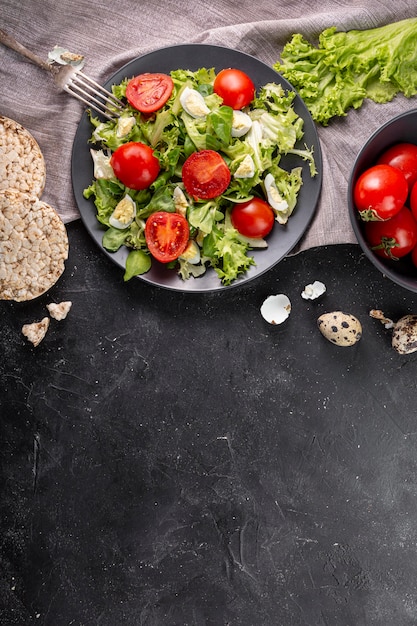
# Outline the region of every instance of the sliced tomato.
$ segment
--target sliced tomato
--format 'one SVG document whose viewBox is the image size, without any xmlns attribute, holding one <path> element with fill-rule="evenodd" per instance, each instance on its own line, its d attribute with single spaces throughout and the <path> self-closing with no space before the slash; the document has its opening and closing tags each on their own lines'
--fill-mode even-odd
<svg viewBox="0 0 417 626">
<path fill-rule="evenodd" d="M 354 203 L 361 217 L 364 221 L 375 220 L 384 220 L 389 219 L 399 212 L 404 205 L 406 201 L 408 193 L 408 185 L 403 173 L 398 169 L 386 164 L 379 164 L 370 167 L 361 174 L 356 183 L 353 191 Z"/>
<path fill-rule="evenodd" d="M 254 99 L 255 93 L 255 87 L 250 77 L 245 73 L 238 69 L 228 68 L 220 71 L 216 77 L 213 86 L 214 92 L 223 99 L 223 104 L 237 110 L 239 110 L 248 105 Z"/>
<path fill-rule="evenodd" d="M 273 227 L 274 223 L 275 215 L 269 204 L 263 200 L 258 198 L 254 198 L 248 202 L 236 204 L 233 208 L 231 214 L 231 220 L 232 224 L 241 235 L 250 238 L 262 238 L 269 234 Z"/>
<path fill-rule="evenodd" d="M 171 213 L 164 211 L 158 211 L 149 216 L 146 222 L 145 229 L 145 237 L 148 248 L 154 258 L 163 263 L 167 263 L 176 260 L 184 251 L 187 246 L 189 239 L 189 226 L 185 217 L 178 213 Z"/>
<path fill-rule="evenodd" d="M 138 190 L 147 189 L 154 181 L 157 177 L 160 171 L 160 164 L 151 147 L 139 142 L 127 142 L 115 150 L 110 159 L 110 163 L 113 169 L 115 176 L 127 187 L 131 189 Z"/>
<path fill-rule="evenodd" d="M 163 107 L 172 94 L 173 88 L 173 81 L 169 75 L 161 73 L 145 73 L 137 76 L 130 80 L 126 87 L 126 97 L 131 106 L 144 113 L 152 113 Z"/>
<path fill-rule="evenodd" d="M 231 173 L 224 159 L 218 152 L 211 150 L 203 150 L 201 151 L 192 153 L 186 160 L 182 168 L 182 177 L 186 191 L 194 198 L 209 199 L 219 196 L 227 189 L 231 179 Z"/>
<path fill-rule="evenodd" d="M 397 259 L 403 257 L 412 251 L 417 243 L 417 222 L 408 208 L 405 205 L 398 213 L 388 220 L 382 221 L 370 221 L 365 224 L 365 237 L 371 249 L 379 256 L 384 258 Z"/>
</svg>

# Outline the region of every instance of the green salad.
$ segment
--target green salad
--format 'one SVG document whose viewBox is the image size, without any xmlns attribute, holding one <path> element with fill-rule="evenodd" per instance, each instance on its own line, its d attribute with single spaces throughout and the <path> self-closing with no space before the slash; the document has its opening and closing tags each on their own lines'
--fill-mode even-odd
<svg viewBox="0 0 417 626">
<path fill-rule="evenodd" d="M 83 196 L 94 201 L 98 220 L 104 227 L 102 245 L 108 251 L 115 252 L 125 245 L 128 250 L 124 280 L 146 273 L 154 262 L 162 262 L 184 280 L 201 275 L 212 267 L 222 284 L 229 285 L 255 263 L 251 249 L 267 246 L 267 235 L 271 228 L 286 224 L 296 206 L 299 191 L 303 182 L 301 162 L 307 160 L 311 177 L 317 174 L 312 147 L 297 148 L 303 137 L 303 120 L 294 110 L 295 91 L 286 91 L 280 84 L 268 83 L 251 95 L 250 102 L 239 108 L 227 105 L 228 97 L 214 89 L 218 75 L 214 69 L 201 68 L 197 71 L 178 69 L 167 75 L 141 75 L 145 77 L 166 76 L 161 83 L 153 85 L 153 91 L 138 83 L 139 77 L 127 79 L 112 87 L 113 94 L 127 104 L 121 114 L 113 120 L 103 121 L 89 113 L 93 128 L 90 141 L 95 177 Z M 295 153 L 300 159 L 300 165 L 288 171 L 280 166 L 281 156 Z M 273 223 L 266 228 L 262 227 L 264 204 L 273 215 Z M 153 107 L 147 107 L 148 90 L 157 100 L 164 89 L 165 97 Z M 141 97 L 146 106 L 135 105 Z M 170 87 L 166 92 L 167 77 Z"/>
</svg>

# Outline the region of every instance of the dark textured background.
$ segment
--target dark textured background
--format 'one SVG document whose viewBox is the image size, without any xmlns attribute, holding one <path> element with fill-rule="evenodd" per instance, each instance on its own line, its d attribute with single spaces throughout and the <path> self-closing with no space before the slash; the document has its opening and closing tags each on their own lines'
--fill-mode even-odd
<svg viewBox="0 0 417 626">
<path fill-rule="evenodd" d="M 138 279 L 124 285 L 121 271 L 96 248 L 80 222 L 69 224 L 70 255 L 64 275 L 49 294 L 29 303 L 0 303 L 1 345 L 1 405 L 0 592 L 2 625 L 77 626 L 314 626 L 411 625 L 417 623 L 417 466 L 416 355 L 399 356 L 390 348 L 390 332 L 368 315 L 370 308 L 380 308 L 393 319 L 417 310 L 416 296 L 392 284 L 377 272 L 354 244 L 314 249 L 286 259 L 262 277 L 242 287 L 212 294 L 183 294 L 152 287 Z M 362 339 L 354 348 L 338 348 L 327 342 L 315 327 L 318 314 L 340 308 L 359 317 L 365 331 Z M 46 302 L 70 299 L 74 303 L 66 321 L 52 321 L 46 339 L 34 349 L 20 333 L 21 325 L 47 315 Z M 292 302 L 292 314 L 280 328 L 268 325 L 260 316 L 260 305 L 269 294 L 286 293 Z M 305 285 L 317 279 L 327 284 L 327 294 L 318 301 L 308 302 L 299 296 Z"/>
</svg>

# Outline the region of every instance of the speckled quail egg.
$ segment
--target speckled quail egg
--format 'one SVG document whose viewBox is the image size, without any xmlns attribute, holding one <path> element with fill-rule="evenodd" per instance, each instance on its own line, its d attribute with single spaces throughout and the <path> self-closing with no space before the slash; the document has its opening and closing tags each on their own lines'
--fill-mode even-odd
<svg viewBox="0 0 417 626">
<path fill-rule="evenodd" d="M 338 346 L 351 346 L 355 344 L 361 339 L 362 333 L 362 327 L 360 321 L 353 315 L 339 311 L 327 313 L 320 316 L 317 321 L 318 327 L 323 336 L 332 343 Z"/>
<path fill-rule="evenodd" d="M 205 117 L 210 111 L 206 104 L 202 95 L 196 90 L 186 86 L 182 92 L 180 96 L 180 102 L 185 112 L 194 118 L 198 118 Z"/>
<path fill-rule="evenodd" d="M 393 326 L 392 342 L 392 346 L 399 354 L 408 354 L 417 351 L 417 314 L 408 314 L 399 319 Z"/>
<path fill-rule="evenodd" d="M 114 210 L 109 219 L 109 224 L 113 227 L 119 229 L 124 229 L 128 227 L 133 221 L 136 215 L 136 205 L 133 199 L 127 194 L 126 194 L 122 200 L 117 204 Z"/>
</svg>

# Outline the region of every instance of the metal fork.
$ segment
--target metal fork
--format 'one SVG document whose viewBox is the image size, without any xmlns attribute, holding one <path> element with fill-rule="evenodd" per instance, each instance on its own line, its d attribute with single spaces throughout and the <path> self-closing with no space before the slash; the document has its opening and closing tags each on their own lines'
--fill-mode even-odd
<svg viewBox="0 0 417 626">
<path fill-rule="evenodd" d="M 36 65 L 47 71 L 52 75 L 55 85 L 61 90 L 65 91 L 108 119 L 114 119 L 120 115 L 125 106 L 121 101 L 95 81 L 90 78 L 75 66 L 68 65 L 54 65 L 43 60 L 24 46 L 15 40 L 11 35 L 0 29 L 0 42 L 11 49 L 20 54 Z"/>
</svg>

